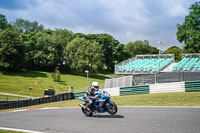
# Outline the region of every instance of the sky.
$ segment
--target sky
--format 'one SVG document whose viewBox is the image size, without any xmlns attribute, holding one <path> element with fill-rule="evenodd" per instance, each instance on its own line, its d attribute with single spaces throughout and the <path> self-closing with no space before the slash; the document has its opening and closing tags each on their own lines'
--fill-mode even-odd
<svg viewBox="0 0 200 133">
<path fill-rule="evenodd" d="M 36 21 L 40 24 L 44 25 L 45 29 L 52 28 L 50 29 L 60 28 L 69 30 L 74 33 L 95 34 L 106 33 L 111 35 L 117 40 L 121 43 L 126 44 L 131 41 L 133 42 L 137 40 L 148 40 L 150 45 L 159 48 L 159 41 L 162 41 L 163 43 L 160 47 L 161 50 L 165 50 L 170 47 L 175 46 L 183 47 L 183 44 L 179 43 L 176 38 L 177 24 L 183 24 L 185 16 L 189 14 L 189 7 L 198 0 L 0 0 L 0 14 L 4 14 L 9 22 L 13 22 L 18 18 L 20 18 L 31 21 Z"/>
</svg>

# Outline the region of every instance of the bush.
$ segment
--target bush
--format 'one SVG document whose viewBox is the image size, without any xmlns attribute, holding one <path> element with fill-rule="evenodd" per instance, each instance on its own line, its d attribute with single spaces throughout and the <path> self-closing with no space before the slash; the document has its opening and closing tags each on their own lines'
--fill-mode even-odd
<svg viewBox="0 0 200 133">
<path fill-rule="evenodd" d="M 62 81 L 61 80 L 61 75 L 59 70 L 58 69 L 57 67 L 55 70 L 56 71 L 52 73 L 52 75 L 53 81 L 58 82 Z"/>
</svg>

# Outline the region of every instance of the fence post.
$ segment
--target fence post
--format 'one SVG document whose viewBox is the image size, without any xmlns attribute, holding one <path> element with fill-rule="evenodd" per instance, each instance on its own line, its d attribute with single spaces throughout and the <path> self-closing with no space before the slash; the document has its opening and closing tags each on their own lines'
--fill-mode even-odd
<svg viewBox="0 0 200 133">
<path fill-rule="evenodd" d="M 155 85 L 157 82 L 157 73 L 155 73 Z"/>
<path fill-rule="evenodd" d="M 181 81 L 184 81 L 184 72 L 182 70 L 182 73 L 181 78 L 182 76 Z"/>
</svg>

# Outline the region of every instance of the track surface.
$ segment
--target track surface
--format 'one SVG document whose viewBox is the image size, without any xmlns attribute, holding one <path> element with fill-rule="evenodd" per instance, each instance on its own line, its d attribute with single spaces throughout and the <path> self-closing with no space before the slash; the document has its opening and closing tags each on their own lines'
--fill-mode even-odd
<svg viewBox="0 0 200 133">
<path fill-rule="evenodd" d="M 0 127 L 14 128 L 21 129 L 37 131 L 51 133 L 80 133 L 78 132 L 85 133 L 200 133 L 200 108 L 190 107 L 128 107 L 119 107 L 117 115 L 112 116 L 106 113 L 102 114 L 96 114 L 92 117 L 85 117 L 82 113 L 80 108 L 66 108 L 60 109 L 38 110 L 31 110 L 19 112 L 12 112 L 0 113 Z"/>
</svg>

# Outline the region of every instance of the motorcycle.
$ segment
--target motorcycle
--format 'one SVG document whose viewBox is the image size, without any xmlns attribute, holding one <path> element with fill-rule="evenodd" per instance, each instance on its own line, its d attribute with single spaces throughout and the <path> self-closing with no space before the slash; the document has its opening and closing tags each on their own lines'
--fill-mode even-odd
<svg viewBox="0 0 200 133">
<path fill-rule="evenodd" d="M 89 108 L 85 108 L 81 106 L 82 113 L 86 116 L 87 116 L 91 117 L 93 114 L 94 113 L 103 113 L 107 112 L 112 115 L 116 114 L 118 109 L 116 104 L 112 101 L 110 99 L 110 94 L 108 92 L 104 91 L 100 91 L 94 95 L 100 95 L 100 98 L 99 99 L 94 101 L 92 106 L 88 109 Z M 82 97 L 78 97 L 78 99 L 85 102 L 83 105 L 86 106 L 88 102 L 88 99 L 87 101 L 86 96 L 80 96 Z"/>
</svg>

